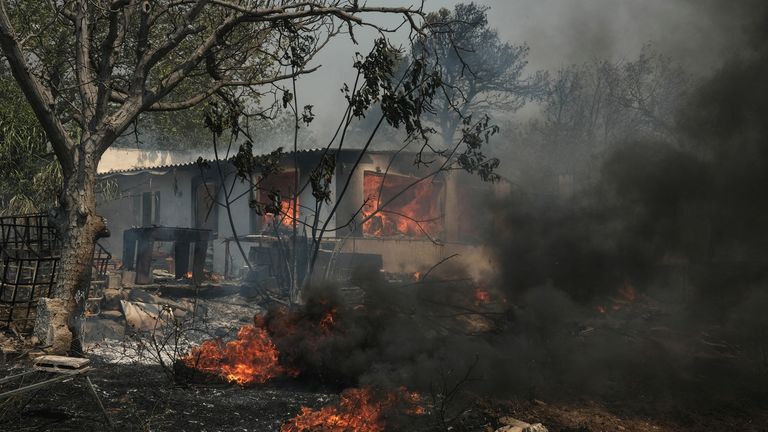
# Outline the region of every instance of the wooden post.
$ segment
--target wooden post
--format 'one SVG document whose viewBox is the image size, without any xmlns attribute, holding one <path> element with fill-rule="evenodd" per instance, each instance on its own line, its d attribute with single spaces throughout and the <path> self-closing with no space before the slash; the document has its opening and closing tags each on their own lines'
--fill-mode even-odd
<svg viewBox="0 0 768 432">
<path fill-rule="evenodd" d="M 137 236 L 133 230 L 125 230 L 123 236 L 123 253 L 122 257 L 123 263 L 123 268 L 127 270 L 133 270 L 135 261 L 136 245 Z"/>
<path fill-rule="evenodd" d="M 199 240 L 195 242 L 194 250 L 193 263 L 193 284 L 198 285 L 203 281 L 203 273 L 205 262 L 208 245 L 208 241 Z"/>
<path fill-rule="evenodd" d="M 189 265 L 190 241 L 177 241 L 174 243 L 175 253 L 175 277 L 178 279 L 185 277 L 186 273 L 189 272 Z"/>
<path fill-rule="evenodd" d="M 152 236 L 141 234 L 138 243 L 138 250 L 136 262 L 136 284 L 150 284 L 152 281 L 151 269 L 152 257 L 154 242 L 151 237 Z"/>
</svg>

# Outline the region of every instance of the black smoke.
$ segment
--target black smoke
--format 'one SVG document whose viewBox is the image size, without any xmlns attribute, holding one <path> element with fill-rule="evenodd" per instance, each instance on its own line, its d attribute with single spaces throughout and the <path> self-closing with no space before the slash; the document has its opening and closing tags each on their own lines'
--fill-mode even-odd
<svg viewBox="0 0 768 432">
<path fill-rule="evenodd" d="M 526 383 L 547 394 L 574 392 L 616 400 L 643 399 L 652 406 L 725 407 L 760 405 L 765 399 L 768 374 L 765 337 L 768 333 L 768 252 L 765 247 L 768 236 L 768 102 L 768 34 L 762 2 L 740 2 L 725 14 L 725 2 L 705 4 L 731 20 L 736 12 L 752 31 L 747 32 L 748 44 L 733 47 L 734 56 L 709 75 L 681 105 L 676 117 L 668 120 L 676 129 L 668 141 L 629 139 L 613 144 L 594 176 L 595 180 L 569 200 L 523 195 L 493 203 L 496 218 L 489 241 L 496 252 L 501 271 L 497 284 L 519 308 L 506 346 L 517 346 L 525 362 L 513 365 L 533 374 L 517 378 L 518 388 Z M 597 319 L 589 317 L 596 307 L 610 304 L 628 284 L 638 291 L 637 304 Z M 589 325 L 589 333 L 577 329 Z M 573 337 L 573 332 L 592 336 Z"/>
</svg>

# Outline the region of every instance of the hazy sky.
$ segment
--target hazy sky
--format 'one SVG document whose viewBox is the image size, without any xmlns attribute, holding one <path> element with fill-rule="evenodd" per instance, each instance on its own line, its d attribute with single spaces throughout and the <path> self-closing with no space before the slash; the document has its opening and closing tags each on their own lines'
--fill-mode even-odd
<svg viewBox="0 0 768 432">
<path fill-rule="evenodd" d="M 475 2 L 490 6 L 489 19 L 491 26 L 497 29 L 501 39 L 516 43 L 527 43 L 530 47 L 529 70 L 552 69 L 594 58 L 627 58 L 636 55 L 644 44 L 653 43 L 663 52 L 674 56 L 681 61 L 703 71 L 715 64 L 729 49 L 728 45 L 733 35 L 739 32 L 738 22 L 723 20 L 723 7 L 716 13 L 711 12 L 715 4 L 724 4 L 722 0 L 483 0 Z M 368 52 L 373 35 L 361 33 L 357 35 L 360 45 L 355 46 L 347 39 L 337 38 L 315 62 L 323 65 L 320 70 L 300 83 L 299 105 L 313 104 L 318 118 L 313 126 L 321 142 L 325 140 L 325 131 L 338 122 L 344 101 L 339 90 L 344 82 L 353 81 L 352 56 L 354 52 Z M 454 6 L 459 1 L 449 0 L 426 0 L 425 9 L 430 10 Z M 371 0 L 368 4 L 405 5 L 410 3 L 397 0 Z M 738 0 L 726 0 L 727 4 L 738 4 Z M 405 35 L 399 35 L 400 40 L 405 41 Z"/>
</svg>

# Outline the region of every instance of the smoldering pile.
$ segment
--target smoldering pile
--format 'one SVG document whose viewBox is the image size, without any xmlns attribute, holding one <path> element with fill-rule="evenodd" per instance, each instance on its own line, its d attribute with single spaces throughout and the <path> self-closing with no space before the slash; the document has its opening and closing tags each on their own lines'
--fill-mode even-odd
<svg viewBox="0 0 768 432">
<path fill-rule="evenodd" d="M 304 306 L 290 309 L 284 306 L 273 307 L 264 314 L 255 316 L 254 325 L 246 327 L 265 332 L 279 356 L 278 362 L 285 372 L 304 380 L 342 388 L 373 385 L 386 388 L 405 387 L 416 390 L 427 390 L 435 381 L 438 368 L 444 373 L 468 369 L 475 357 L 473 345 L 482 346 L 483 335 L 501 328 L 507 310 L 500 297 L 485 291 L 465 275 L 441 273 L 413 283 L 393 284 L 378 277 L 352 278 L 365 291 L 365 303 L 351 304 L 343 299 L 333 284 L 309 287 Z M 197 351 L 190 356 L 189 366 L 193 365 Z"/>
</svg>

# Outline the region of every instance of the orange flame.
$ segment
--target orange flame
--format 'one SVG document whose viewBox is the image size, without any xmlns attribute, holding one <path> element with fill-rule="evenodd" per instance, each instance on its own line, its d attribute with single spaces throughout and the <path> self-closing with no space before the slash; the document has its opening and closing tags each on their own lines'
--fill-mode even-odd
<svg viewBox="0 0 768 432">
<path fill-rule="evenodd" d="M 243 385 L 254 384 L 262 384 L 272 378 L 283 375 L 294 377 L 300 375 L 301 371 L 292 365 L 291 351 L 284 352 L 283 359 L 286 363 L 282 365 L 279 362 L 280 352 L 274 342 L 273 336 L 278 339 L 282 336 L 294 334 L 301 316 L 282 308 L 272 311 L 271 325 L 261 314 L 254 315 L 254 325 L 244 325 L 238 332 L 236 340 L 224 343 L 220 339 L 204 341 L 199 347 L 193 348 L 187 356 L 181 359 L 186 366 L 210 374 L 222 377 L 228 381 Z M 314 336 L 309 339 L 305 347 L 319 346 L 335 331 L 337 324 L 336 316 L 337 310 L 336 306 L 329 306 L 320 319 L 302 324 L 310 327 Z"/>
<path fill-rule="evenodd" d="M 416 179 L 391 174 L 385 175 L 373 172 L 364 172 L 364 195 L 367 201 L 361 212 L 364 218 L 374 215 L 363 224 L 363 234 L 379 237 L 387 236 L 404 235 L 419 237 L 427 235 L 432 236 L 436 235 L 441 229 L 440 216 L 440 199 L 441 183 L 422 181 L 413 185 Z M 373 215 L 376 210 L 381 211 Z M 378 207 L 386 205 L 383 209 Z"/>
<path fill-rule="evenodd" d="M 399 392 L 390 392 L 378 397 L 371 388 L 352 388 L 344 391 L 341 395 L 339 403 L 316 410 L 302 406 L 300 414 L 290 420 L 281 427 L 281 432 L 384 432 L 386 425 L 386 413 L 395 408 L 396 403 L 404 403 L 413 406 L 406 410 L 406 414 L 417 415 L 425 414 L 424 408 L 420 405 L 421 399 L 418 393 L 407 392 L 404 388 Z"/>
<path fill-rule="evenodd" d="M 220 376 L 228 381 L 244 385 L 255 383 L 264 383 L 270 379 L 283 374 L 284 370 L 278 363 L 278 351 L 266 330 L 252 326 L 247 325 L 238 330 L 237 339 L 224 344 L 219 340 L 209 340 L 202 343 L 199 347 L 193 348 L 189 355 L 182 359 L 186 366 L 205 372 Z"/>
</svg>

